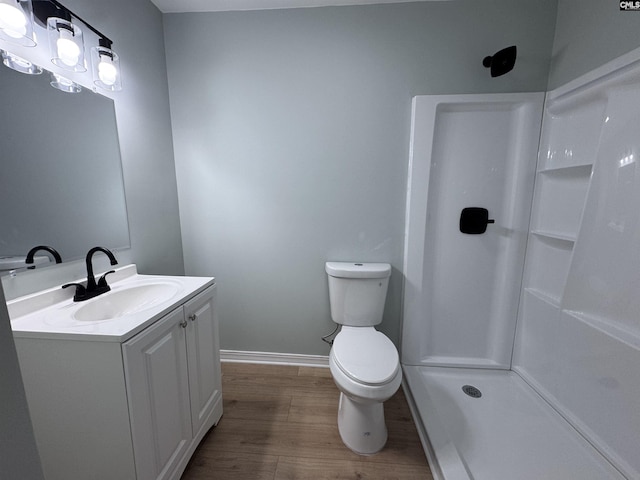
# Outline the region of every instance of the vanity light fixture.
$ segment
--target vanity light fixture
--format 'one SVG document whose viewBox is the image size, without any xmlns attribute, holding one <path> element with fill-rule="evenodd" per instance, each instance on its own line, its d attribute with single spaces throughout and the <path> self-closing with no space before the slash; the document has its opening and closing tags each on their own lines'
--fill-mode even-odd
<svg viewBox="0 0 640 480">
<path fill-rule="evenodd" d="M 65 77 L 61 75 L 52 72 L 50 85 L 55 88 L 66 93 L 78 93 L 83 89 L 80 85 Z"/>
<path fill-rule="evenodd" d="M 88 70 L 85 60 L 85 46 L 84 41 L 97 37 L 98 45 L 93 47 L 87 42 L 86 49 L 91 52 L 92 62 L 91 70 L 94 83 L 97 87 L 110 91 L 121 90 L 121 77 L 119 57 L 112 49 L 113 42 L 101 32 L 56 0 L 37 0 L 35 4 L 34 16 L 38 24 L 48 29 L 52 62 L 63 69 L 75 72 L 84 72 Z M 89 35 L 88 31 L 96 35 Z"/>
<path fill-rule="evenodd" d="M 113 91 L 118 91 L 122 89 L 120 71 L 119 57 L 111 48 L 112 42 L 105 38 L 100 38 L 99 42 L 99 46 L 92 48 L 92 54 L 93 74 L 94 84 L 103 89 Z"/>
<path fill-rule="evenodd" d="M 98 39 L 98 45 L 91 48 L 93 82 L 96 86 L 109 91 L 116 91 L 121 90 L 121 78 L 119 57 L 112 49 L 112 41 L 86 21 L 65 7 L 56 0 L 38 0 L 50 5 L 49 9 L 37 6 L 35 13 L 36 18 L 46 17 L 53 62 L 62 68 L 76 72 L 85 72 L 83 33 L 79 26 L 81 24 L 96 35 Z"/>
<path fill-rule="evenodd" d="M 0 38 L 14 44 L 32 47 L 37 44 L 33 27 L 33 10 L 31 0 L 0 0 Z"/>
<path fill-rule="evenodd" d="M 68 18 L 49 17 L 47 20 L 47 29 L 51 53 L 51 61 L 60 68 L 76 72 L 83 72 L 87 71 L 84 60 L 84 46 L 82 30 L 72 22 L 69 12 L 64 12 Z"/>
<path fill-rule="evenodd" d="M 0 38 L 22 45 L 36 46 L 36 39 L 34 28 L 34 22 L 47 30 L 52 62 L 62 69 L 78 73 L 87 72 L 83 30 L 79 27 L 80 23 L 98 37 L 98 45 L 91 48 L 93 82 L 97 87 L 110 91 L 118 91 L 122 89 L 120 65 L 119 57 L 112 49 L 113 42 L 97 29 L 55 0 L 0 0 Z M 29 61 L 8 52 L 2 51 L 3 63 L 8 67 L 23 73 L 40 74 L 43 70 Z M 78 92 L 82 89 L 79 84 L 59 74 L 52 74 L 51 85 L 65 92 Z"/>
<path fill-rule="evenodd" d="M 38 75 L 42 73 L 42 68 L 23 58 L 9 52 L 2 50 L 0 50 L 2 58 L 2 62 L 5 66 L 21 73 L 32 75 Z"/>
</svg>

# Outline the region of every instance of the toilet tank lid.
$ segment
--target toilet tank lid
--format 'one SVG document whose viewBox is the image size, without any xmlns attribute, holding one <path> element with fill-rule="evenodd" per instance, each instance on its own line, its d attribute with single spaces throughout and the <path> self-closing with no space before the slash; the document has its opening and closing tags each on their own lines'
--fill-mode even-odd
<svg viewBox="0 0 640 480">
<path fill-rule="evenodd" d="M 387 263 L 370 263 L 348 262 L 326 262 L 325 267 L 326 273 L 330 276 L 342 278 L 385 278 L 390 276 L 391 272 L 391 265 Z"/>
</svg>

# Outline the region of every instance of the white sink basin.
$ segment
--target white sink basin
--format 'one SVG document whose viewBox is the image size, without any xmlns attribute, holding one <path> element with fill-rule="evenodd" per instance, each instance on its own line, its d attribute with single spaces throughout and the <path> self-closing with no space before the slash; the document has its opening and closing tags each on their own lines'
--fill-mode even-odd
<svg viewBox="0 0 640 480">
<path fill-rule="evenodd" d="M 177 284 L 166 282 L 156 282 L 137 285 L 111 291 L 93 299 L 78 308 L 72 315 L 75 320 L 82 322 L 92 322 L 109 320 L 139 313 L 154 307 L 174 297 L 181 289 Z"/>
<path fill-rule="evenodd" d="M 14 337 L 28 338 L 87 340 L 123 343 L 196 294 L 208 287 L 214 285 L 214 279 L 210 277 L 139 275 L 134 264 L 118 268 L 109 278 L 111 291 L 86 301 L 74 302 L 72 289 L 63 289 L 57 286 L 7 302 Z"/>
</svg>

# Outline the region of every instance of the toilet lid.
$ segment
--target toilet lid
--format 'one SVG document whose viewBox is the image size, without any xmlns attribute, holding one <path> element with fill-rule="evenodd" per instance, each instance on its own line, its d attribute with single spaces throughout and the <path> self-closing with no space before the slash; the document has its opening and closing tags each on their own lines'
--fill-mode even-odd
<svg viewBox="0 0 640 480">
<path fill-rule="evenodd" d="M 346 375 L 356 382 L 369 385 L 378 385 L 388 383 L 397 373 L 399 366 L 399 358 L 395 346 L 385 335 L 371 327 L 345 328 L 335 337 L 332 352 L 337 365 Z"/>
</svg>

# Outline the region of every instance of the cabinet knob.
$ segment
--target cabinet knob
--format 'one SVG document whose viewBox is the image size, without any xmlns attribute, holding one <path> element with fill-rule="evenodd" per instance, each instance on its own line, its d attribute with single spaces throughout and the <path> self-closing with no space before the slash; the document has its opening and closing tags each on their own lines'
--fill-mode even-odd
<svg viewBox="0 0 640 480">
<path fill-rule="evenodd" d="M 188 322 L 187 321 L 183 319 L 179 324 L 182 328 L 186 328 L 188 324 Z"/>
<path fill-rule="evenodd" d="M 190 319 L 188 320 L 195 321 L 197 319 L 197 315 L 195 314 L 190 315 L 188 318 Z"/>
</svg>

